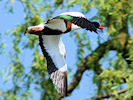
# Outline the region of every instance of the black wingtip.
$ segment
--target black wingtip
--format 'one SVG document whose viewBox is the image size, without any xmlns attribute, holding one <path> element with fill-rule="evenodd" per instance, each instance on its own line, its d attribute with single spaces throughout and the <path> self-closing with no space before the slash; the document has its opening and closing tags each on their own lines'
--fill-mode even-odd
<svg viewBox="0 0 133 100">
<path fill-rule="evenodd" d="M 98 34 L 98 30 L 97 29 L 94 31 L 97 35 Z"/>
</svg>

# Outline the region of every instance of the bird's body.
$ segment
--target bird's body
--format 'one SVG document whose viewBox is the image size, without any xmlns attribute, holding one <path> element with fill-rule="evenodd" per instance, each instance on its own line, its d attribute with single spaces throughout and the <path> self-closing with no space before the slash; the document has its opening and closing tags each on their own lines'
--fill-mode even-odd
<svg viewBox="0 0 133 100">
<path fill-rule="evenodd" d="M 59 93 L 63 96 L 66 96 L 67 94 L 67 65 L 65 61 L 65 47 L 61 39 L 61 34 L 63 34 L 71 31 L 76 29 L 83 28 L 87 30 L 88 30 L 92 31 L 97 32 L 97 28 L 101 29 L 105 29 L 100 24 L 96 22 L 92 22 L 86 19 L 86 18 L 82 13 L 78 12 L 65 12 L 67 13 L 63 13 L 58 16 L 51 19 L 47 21 L 48 22 L 35 26 L 31 27 L 30 26 L 26 32 L 30 34 L 34 34 L 39 35 L 39 39 L 40 43 L 39 42 L 42 51 L 47 61 L 47 66 L 48 72 L 50 75 L 51 80 L 52 78 L 53 83 L 55 86 L 58 92 Z"/>
</svg>

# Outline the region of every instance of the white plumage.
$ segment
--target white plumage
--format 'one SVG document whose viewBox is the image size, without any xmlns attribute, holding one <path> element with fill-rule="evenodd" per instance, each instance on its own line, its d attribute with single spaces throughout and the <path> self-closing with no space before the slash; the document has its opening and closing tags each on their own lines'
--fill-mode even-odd
<svg viewBox="0 0 133 100">
<path fill-rule="evenodd" d="M 47 60 L 47 66 L 49 74 L 50 74 L 50 78 L 52 79 L 53 83 L 55 86 L 58 92 L 59 93 L 63 96 L 66 96 L 67 92 L 67 64 L 65 62 L 65 47 L 61 39 L 61 36 L 59 35 L 43 35 L 41 36 L 40 37 L 40 45 L 43 52 Z M 52 58 L 52 62 L 51 60 Z"/>
<path fill-rule="evenodd" d="M 78 12 L 66 12 L 64 13 L 59 14 L 62 15 L 69 15 L 77 17 L 82 17 L 86 18 L 82 13 Z"/>
<path fill-rule="evenodd" d="M 61 19 L 52 19 L 54 20 L 50 20 L 49 23 L 48 22 L 45 26 L 49 27 L 54 30 L 62 30 L 62 32 L 65 32 L 66 30 L 66 26 L 63 20 Z"/>
<path fill-rule="evenodd" d="M 60 70 L 64 72 L 65 71 L 67 71 L 67 64 L 65 62 L 65 47 L 63 43 L 60 35 L 44 35 L 42 36 L 43 40 L 43 43 L 46 50 L 52 59 L 56 67 Z"/>
</svg>

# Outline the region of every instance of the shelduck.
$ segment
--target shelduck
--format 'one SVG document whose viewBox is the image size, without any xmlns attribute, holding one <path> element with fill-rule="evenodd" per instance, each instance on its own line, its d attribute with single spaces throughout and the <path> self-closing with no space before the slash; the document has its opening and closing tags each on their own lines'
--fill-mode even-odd
<svg viewBox="0 0 133 100">
<path fill-rule="evenodd" d="M 96 22 L 92 22 L 88 20 L 87 19 L 82 13 L 78 12 L 66 12 L 64 13 L 63 13 L 58 16 L 51 19 L 44 23 L 40 24 L 36 26 L 34 26 L 28 27 L 25 33 L 30 34 L 34 34 L 39 36 L 39 44 L 44 55 L 47 61 L 47 69 L 50 76 L 50 79 L 52 79 L 54 85 L 58 92 L 59 93 L 63 96 L 67 96 L 67 65 L 65 61 L 65 47 L 63 43 L 61 38 L 61 34 L 63 34 L 71 31 L 74 30 L 81 28 L 88 30 L 93 31 L 97 33 L 97 29 L 105 29 L 105 27 L 102 27 L 100 23 Z"/>
</svg>

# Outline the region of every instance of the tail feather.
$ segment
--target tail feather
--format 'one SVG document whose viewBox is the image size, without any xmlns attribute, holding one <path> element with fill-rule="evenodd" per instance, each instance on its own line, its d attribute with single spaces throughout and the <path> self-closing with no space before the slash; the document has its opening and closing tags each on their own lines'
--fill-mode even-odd
<svg viewBox="0 0 133 100">
<path fill-rule="evenodd" d="M 53 83 L 54 84 L 56 89 L 57 89 L 58 93 L 60 93 L 64 98 L 67 94 L 67 72 L 62 72 L 58 70 L 50 74 L 50 78 L 52 79 Z"/>
</svg>

